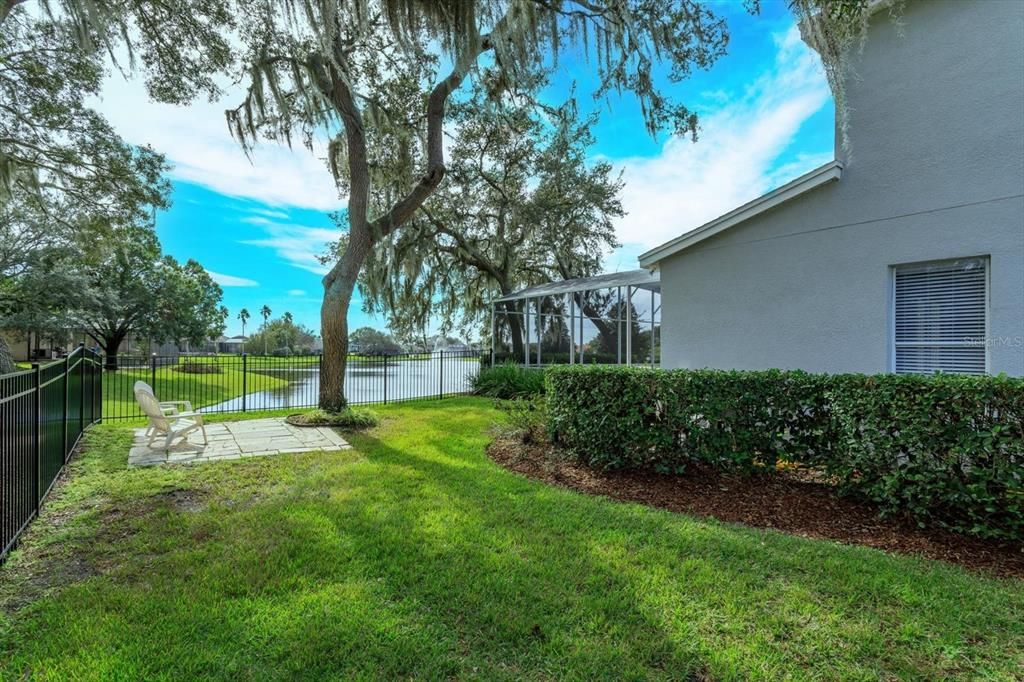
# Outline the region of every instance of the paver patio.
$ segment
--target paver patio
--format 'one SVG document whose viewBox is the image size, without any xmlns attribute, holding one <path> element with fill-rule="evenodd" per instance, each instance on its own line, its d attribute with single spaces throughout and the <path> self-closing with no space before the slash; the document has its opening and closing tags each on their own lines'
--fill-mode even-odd
<svg viewBox="0 0 1024 682">
<path fill-rule="evenodd" d="M 148 466 L 160 464 L 193 463 L 236 459 L 250 457 L 316 451 L 336 451 L 352 448 L 334 429 L 326 427 L 297 427 L 289 424 L 282 418 L 263 419 L 207 424 L 206 429 L 209 444 L 203 445 L 201 433 L 195 432 L 189 435 L 188 439 L 175 441 L 167 452 L 163 449 L 163 438 L 157 438 L 153 447 L 149 447 L 145 427 L 134 430 L 134 441 L 129 453 L 128 466 Z"/>
</svg>

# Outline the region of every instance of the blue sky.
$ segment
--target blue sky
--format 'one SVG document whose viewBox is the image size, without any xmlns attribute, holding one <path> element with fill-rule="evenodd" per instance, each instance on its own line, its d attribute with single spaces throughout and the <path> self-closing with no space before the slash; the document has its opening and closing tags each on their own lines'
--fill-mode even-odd
<svg viewBox="0 0 1024 682">
<path fill-rule="evenodd" d="M 611 161 L 624 175 L 626 186 L 622 198 L 628 214 L 616 227 L 623 247 L 606 258 L 607 271 L 634 269 L 638 254 L 699 225 L 831 159 L 834 138 L 832 101 L 817 59 L 800 41 L 785 3 L 768 0 L 759 16 L 749 16 L 738 1 L 712 4 L 728 20 L 731 37 L 728 54 L 712 68 L 670 88 L 673 93 L 701 116 L 701 135 L 696 143 L 663 135 L 655 139 L 646 134 L 636 101 L 627 96 L 597 103 L 588 97 L 594 82 L 586 65 L 567 53 L 546 95 L 553 101 L 563 99 L 575 78 L 581 106 L 601 108 L 592 157 Z M 240 100 L 239 88 L 230 86 L 222 101 L 179 107 L 149 103 L 141 85 L 112 74 L 96 106 L 131 143 L 153 145 L 172 162 L 173 206 L 157 216 L 157 229 L 165 251 L 180 259 L 195 258 L 211 271 L 224 288 L 224 303 L 229 309 L 228 334 L 239 333 L 238 311 L 245 306 L 254 314 L 267 303 L 277 316 L 288 310 L 302 323 L 318 330 L 322 267 L 315 258 L 338 233 L 328 214 L 344 207 L 322 160 L 325 144 L 320 140 L 312 151 L 262 144 L 249 161 L 231 138 L 222 111 Z M 356 300 L 350 311 L 350 325 L 383 327 L 383 321 L 366 316 Z"/>
<path fill-rule="evenodd" d="M 225 304 L 229 309 L 228 330 L 232 334 L 241 332 L 240 322 L 236 318 L 239 310 L 246 307 L 255 319 L 259 320 L 259 309 L 268 304 L 275 318 L 290 311 L 296 320 L 316 330 L 319 326 L 322 269 L 314 259 L 323 244 L 335 237 L 334 223 L 325 211 L 286 205 L 272 205 L 256 200 L 222 194 L 200 183 L 174 180 L 172 208 L 157 215 L 157 230 L 164 250 L 180 259 L 197 258 L 222 286 Z M 253 328 L 250 322 L 247 333 Z"/>
</svg>

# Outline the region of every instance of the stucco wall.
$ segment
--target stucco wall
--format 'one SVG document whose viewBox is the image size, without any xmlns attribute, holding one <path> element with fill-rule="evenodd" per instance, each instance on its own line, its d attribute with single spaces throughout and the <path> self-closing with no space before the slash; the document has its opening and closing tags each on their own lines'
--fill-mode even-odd
<svg viewBox="0 0 1024 682">
<path fill-rule="evenodd" d="M 663 317 L 663 367 L 790 368 L 835 372 L 886 372 L 891 362 L 890 307 L 892 264 L 975 256 L 990 256 L 990 371 L 1024 376 L 1024 2 L 908 2 L 900 37 L 884 13 L 878 14 L 857 70 L 859 78 L 849 83 L 851 153 L 844 159 L 844 177 L 662 261 Z"/>
</svg>

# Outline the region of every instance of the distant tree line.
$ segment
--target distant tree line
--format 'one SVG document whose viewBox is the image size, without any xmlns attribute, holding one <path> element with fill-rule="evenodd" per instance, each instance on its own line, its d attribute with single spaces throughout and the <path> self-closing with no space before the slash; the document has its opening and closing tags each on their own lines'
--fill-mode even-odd
<svg viewBox="0 0 1024 682">
<path fill-rule="evenodd" d="M 246 352 L 255 355 L 282 356 L 313 353 L 317 340 L 315 332 L 301 324 L 295 323 L 292 314 L 286 311 L 279 319 L 270 320 L 270 308 L 264 305 L 260 312 L 265 321 L 259 331 L 255 332 L 246 339 Z"/>
<path fill-rule="evenodd" d="M 220 306 L 221 290 L 197 262 L 180 263 L 162 253 L 153 228 L 155 211 L 169 207 L 170 183 L 163 177 L 168 167 L 163 157 L 151 149 L 127 144 L 88 102 L 99 93 L 111 56 L 128 48 L 138 69 L 145 75 L 150 92 L 157 100 L 182 102 L 214 89 L 208 70 L 226 66 L 227 44 L 220 30 L 230 20 L 223 4 L 188 3 L 182 0 L 158 3 L 61 0 L 37 3 L 10 0 L 0 7 L 0 242 L 0 330 L 60 337 L 82 330 L 107 353 L 112 368 L 122 342 L 131 334 L 159 341 L 201 341 L 223 330 L 224 311 Z M 0 373 L 16 370 L 6 340 L 0 334 Z"/>
<path fill-rule="evenodd" d="M 463 342 L 456 337 L 441 335 L 407 335 L 397 338 L 385 332 L 368 327 L 362 327 L 349 334 L 349 352 L 358 355 L 393 355 L 405 353 L 429 353 L 434 351 L 463 346 Z"/>
</svg>

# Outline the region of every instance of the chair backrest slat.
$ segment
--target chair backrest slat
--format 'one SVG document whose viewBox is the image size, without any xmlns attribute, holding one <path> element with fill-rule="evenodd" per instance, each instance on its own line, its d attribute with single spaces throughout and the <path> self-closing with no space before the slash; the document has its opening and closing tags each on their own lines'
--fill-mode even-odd
<svg viewBox="0 0 1024 682">
<path fill-rule="evenodd" d="M 162 411 L 158 402 L 151 392 L 138 388 L 135 392 L 135 397 L 143 411 L 153 425 L 161 429 L 165 430 L 169 428 L 169 421 Z"/>
</svg>

